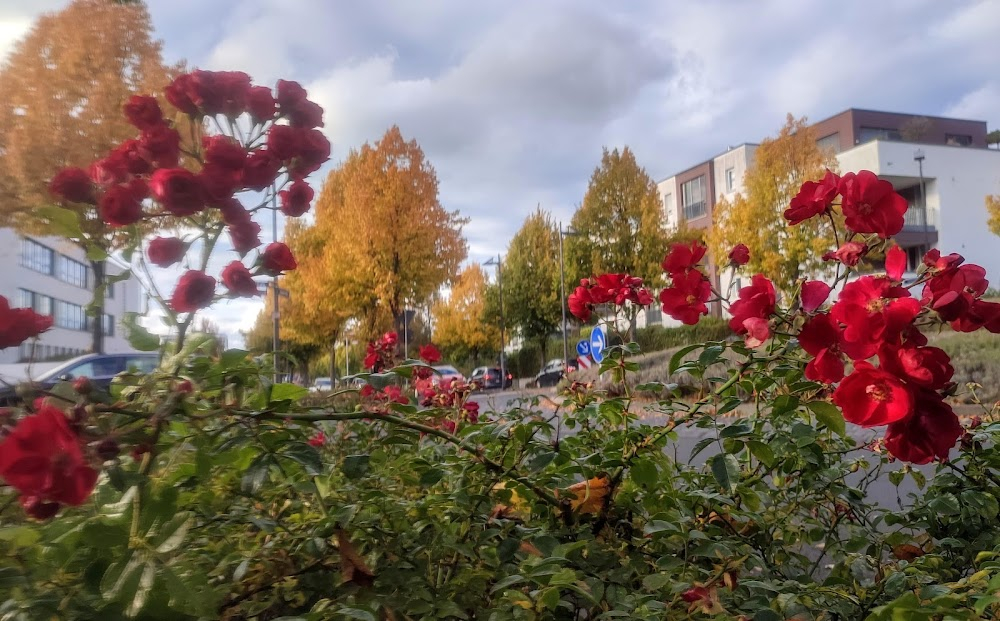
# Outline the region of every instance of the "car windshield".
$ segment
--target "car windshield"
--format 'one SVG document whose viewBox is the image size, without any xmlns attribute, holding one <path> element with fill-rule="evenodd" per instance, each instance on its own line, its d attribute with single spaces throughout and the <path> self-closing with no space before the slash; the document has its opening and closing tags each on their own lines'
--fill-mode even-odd
<svg viewBox="0 0 1000 621">
<path fill-rule="evenodd" d="M 454 367 L 448 366 L 438 366 L 432 367 L 442 375 L 457 375 L 458 371 Z"/>
</svg>

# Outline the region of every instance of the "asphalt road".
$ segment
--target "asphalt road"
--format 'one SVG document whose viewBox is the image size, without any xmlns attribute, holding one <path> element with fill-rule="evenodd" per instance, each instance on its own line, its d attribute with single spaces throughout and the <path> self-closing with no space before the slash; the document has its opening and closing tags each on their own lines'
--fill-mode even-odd
<svg viewBox="0 0 1000 621">
<path fill-rule="evenodd" d="M 911 477 L 906 476 L 898 487 L 890 482 L 887 473 L 902 468 L 904 464 L 898 463 L 884 469 L 882 475 L 871 483 L 869 490 L 869 500 L 889 510 L 897 510 L 909 504 L 909 495 L 919 491 Z M 493 391 L 478 393 L 472 399 L 480 404 L 481 413 L 504 412 L 515 407 L 524 400 L 537 396 L 542 397 L 543 407 L 545 402 L 544 397 L 554 397 L 554 389 L 519 391 Z M 687 460 L 698 441 L 715 434 L 713 430 L 681 425 L 675 430 L 678 436 L 677 441 L 667 446 L 667 450 L 679 460 Z M 882 429 L 866 429 L 849 424 L 848 431 L 861 445 L 881 436 Z M 718 451 L 718 447 L 711 445 L 696 457 L 692 463 L 700 465 Z M 654 425 L 658 422 L 662 424 L 666 419 L 652 415 L 643 415 L 643 422 Z M 935 466 L 931 465 L 913 467 L 922 471 L 928 479 L 932 476 Z M 862 471 L 855 475 L 860 479 L 866 473 Z"/>
</svg>

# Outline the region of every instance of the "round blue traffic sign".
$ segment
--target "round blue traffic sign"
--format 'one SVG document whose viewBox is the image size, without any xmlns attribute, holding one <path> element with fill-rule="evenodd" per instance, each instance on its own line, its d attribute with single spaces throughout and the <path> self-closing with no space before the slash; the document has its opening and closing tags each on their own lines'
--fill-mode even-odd
<svg viewBox="0 0 1000 621">
<path fill-rule="evenodd" d="M 604 357 L 602 352 L 606 345 L 606 337 L 603 329 L 599 326 L 595 326 L 592 331 L 590 337 L 590 354 L 597 363 L 601 363 Z"/>
<path fill-rule="evenodd" d="M 591 349 L 589 340 L 580 340 L 576 346 L 576 351 L 579 356 L 584 357 L 590 354 Z"/>
</svg>

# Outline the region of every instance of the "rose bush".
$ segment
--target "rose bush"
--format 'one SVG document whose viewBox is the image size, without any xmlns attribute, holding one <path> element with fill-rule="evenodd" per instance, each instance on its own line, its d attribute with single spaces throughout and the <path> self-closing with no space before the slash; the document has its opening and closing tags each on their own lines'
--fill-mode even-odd
<svg viewBox="0 0 1000 621">
<path fill-rule="evenodd" d="M 64 171 L 52 179 L 51 190 L 64 201 L 90 205 L 132 242 L 126 251 L 175 331 L 156 372 L 119 375 L 108 392 L 63 383 L 44 393 L 23 390 L 24 406 L 0 413 L 0 607 L 1 619 L 746 619 L 982 619 L 1000 614 L 1000 459 L 995 406 L 983 403 L 978 417 L 960 421 L 949 399 L 975 386 L 954 386 L 952 361 L 926 339 L 930 330 L 1000 330 L 1000 305 L 984 299 L 986 274 L 957 255 L 926 254 L 917 282 L 903 285 L 900 255 L 888 241 L 901 227 L 903 203 L 889 185 L 864 171 L 807 183 L 785 212 L 791 226 L 815 217 L 837 228 L 838 248 L 830 248 L 831 277 L 781 293 L 760 273 L 731 296 L 715 289 L 701 243 L 665 248 L 666 287 L 658 295 L 663 311 L 690 325 L 720 305 L 731 317 L 732 339 L 682 347 L 669 361 L 669 376 L 686 372 L 711 388 L 701 400 L 673 396 L 671 380 L 635 385 L 637 345 L 610 347 L 600 368 L 614 388 L 564 381 L 554 401 L 537 396 L 503 411 L 481 407 L 466 383 L 440 381 L 429 366 L 441 358 L 435 347 L 420 348 L 420 360 L 399 360 L 395 333 L 369 342 L 361 385 L 306 399 L 306 389 L 272 381 L 272 369 L 237 349 L 219 352 L 209 336 L 188 333 L 195 312 L 225 297 L 257 295 L 253 278 L 293 270 L 297 262 L 285 245 L 273 242 L 263 250 L 254 213 L 265 208 L 301 216 L 313 196 L 306 180 L 329 156 L 320 110 L 296 83 L 279 81 L 274 92 L 238 72 L 195 72 L 179 76 L 166 90 L 167 101 L 191 121 L 192 136 L 182 135 L 153 98 L 133 98 L 123 112 L 141 133 L 89 168 Z M 570 297 L 569 310 L 585 321 L 603 310 L 614 332 L 656 299 L 640 279 L 624 274 L 600 274 L 582 281 Z M 46 330 L 50 321 L 1 303 L 2 346 L 14 346 Z M 155 266 L 183 265 L 177 286 L 166 296 L 155 287 L 146 259 Z M 749 255 L 739 247 L 714 263 L 740 271 Z M 856 274 L 866 259 L 885 252 L 885 273 Z M 160 343 L 129 323 L 133 344 L 152 350 Z M 212 262 L 223 233 L 229 233 L 234 255 Z M 886 481 L 900 489 L 897 499 L 872 495 Z M 638 393 L 669 395 L 653 404 L 636 400 Z M 151 228 L 175 231 L 145 242 Z M 677 448 L 694 433 L 693 451 Z M 263 190 L 256 208 L 242 205 Z"/>
</svg>

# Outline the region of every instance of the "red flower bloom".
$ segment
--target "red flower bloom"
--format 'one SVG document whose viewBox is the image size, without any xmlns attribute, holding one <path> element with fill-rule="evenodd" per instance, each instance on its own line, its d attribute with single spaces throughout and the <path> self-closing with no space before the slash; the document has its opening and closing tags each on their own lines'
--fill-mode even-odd
<svg viewBox="0 0 1000 621">
<path fill-rule="evenodd" d="M 251 215 L 235 197 L 230 196 L 226 199 L 216 203 L 216 206 L 219 210 L 225 223 L 231 226 L 245 223 L 251 219 Z"/>
<path fill-rule="evenodd" d="M 832 316 L 846 326 L 843 335 L 843 349 L 853 360 L 863 360 L 872 357 L 882 343 L 898 343 L 900 338 L 920 312 L 920 303 L 911 297 L 907 289 L 894 285 L 885 277 L 865 276 L 846 285 L 831 310 Z"/>
<path fill-rule="evenodd" d="M 771 334 L 770 325 L 767 319 L 756 317 L 749 317 L 743 321 L 743 326 L 746 330 L 746 345 L 751 348 L 757 348 L 769 339 Z"/>
<path fill-rule="evenodd" d="M 133 95 L 123 106 L 124 113 L 130 124 L 141 130 L 151 129 L 156 126 L 163 124 L 164 121 L 162 112 L 158 103 L 154 97 L 141 95 Z"/>
<path fill-rule="evenodd" d="M 295 259 L 287 245 L 281 242 L 275 242 L 269 244 L 265 249 L 260 258 L 260 265 L 263 272 L 272 275 L 276 275 L 280 273 L 294 270 L 297 266 Z"/>
<path fill-rule="evenodd" d="M 659 296 L 663 312 L 687 325 L 694 325 L 698 323 L 700 315 L 708 315 L 708 308 L 706 304 L 711 295 L 711 286 L 704 274 L 697 270 L 692 270 L 686 273 L 680 272 L 672 274 L 672 286 L 662 290 Z"/>
<path fill-rule="evenodd" d="M 270 88 L 263 86 L 252 86 L 248 91 L 246 100 L 247 110 L 255 122 L 260 123 L 273 119 L 276 112 L 276 101 Z"/>
<path fill-rule="evenodd" d="M 104 177 L 102 184 L 107 185 L 124 181 L 126 174 L 135 175 L 144 175 L 152 171 L 153 163 L 148 159 L 149 155 L 139 140 L 128 139 L 111 152 L 107 158 L 99 164 L 99 176 Z"/>
<path fill-rule="evenodd" d="M 842 380 L 833 395 L 833 402 L 840 407 L 847 421 L 866 427 L 880 426 L 901 420 L 910 414 L 913 402 L 912 396 L 902 381 L 895 376 L 864 361 L 859 361 L 854 364 L 854 371 Z"/>
<path fill-rule="evenodd" d="M 55 516 L 58 512 L 60 508 L 60 504 L 56 502 L 50 502 L 43 500 L 37 496 L 31 496 L 21 495 L 19 501 L 27 516 L 39 520 L 46 520 Z"/>
<path fill-rule="evenodd" d="M 68 202 L 94 204 L 94 193 L 93 182 L 86 171 L 78 167 L 70 167 L 62 169 L 54 176 L 49 185 L 50 193 Z"/>
<path fill-rule="evenodd" d="M 863 170 L 856 174 L 847 172 L 841 180 L 840 191 L 842 198 L 842 207 L 847 228 L 859 233 L 874 233 L 883 238 L 888 238 L 902 231 L 907 203 L 905 199 L 895 192 L 891 183 L 880 179 L 871 171 Z"/>
<path fill-rule="evenodd" d="M 1000 303 L 987 302 L 977 299 L 972 304 L 971 308 L 958 318 L 950 322 L 952 329 L 958 332 L 972 332 L 984 327 L 992 333 L 1000 333 Z"/>
<path fill-rule="evenodd" d="M 202 168 L 197 177 L 202 189 L 205 202 L 215 206 L 226 202 L 231 199 L 234 193 L 242 184 L 242 170 L 226 168 L 217 164 L 207 163 Z"/>
<path fill-rule="evenodd" d="M 281 210 L 286 216 L 297 217 L 301 216 L 309 210 L 311 201 L 313 200 L 314 192 L 310 185 L 303 181 L 296 181 L 291 184 L 290 189 L 279 191 L 279 195 L 281 206 Z"/>
<path fill-rule="evenodd" d="M 747 334 L 752 326 L 755 332 L 751 337 L 754 341 L 767 339 L 758 338 L 762 335 L 761 324 L 757 322 L 745 323 L 750 319 L 761 319 L 766 321 L 775 311 L 776 297 L 774 286 L 771 281 L 761 274 L 757 274 L 752 277 L 750 286 L 742 288 L 739 292 L 739 299 L 731 305 L 729 311 L 732 316 L 729 322 L 730 329 L 739 334 Z"/>
<path fill-rule="evenodd" d="M 690 244 L 678 243 L 673 244 L 669 252 L 665 257 L 661 265 L 665 272 L 671 275 L 686 272 L 695 268 L 707 252 L 707 248 L 697 240 L 693 240 Z"/>
<path fill-rule="evenodd" d="M 177 312 L 194 312 L 211 304 L 215 293 L 216 280 L 203 272 L 195 270 L 190 270 L 181 276 L 176 287 L 170 302 L 172 309 Z"/>
<path fill-rule="evenodd" d="M 588 287 L 581 285 L 576 288 L 567 298 L 567 306 L 572 315 L 585 322 L 590 320 L 592 313 L 592 306 L 593 300 Z"/>
<path fill-rule="evenodd" d="M 831 287 L 826 283 L 822 281 L 807 281 L 802 284 L 800 298 L 802 310 L 807 313 L 812 313 L 822 305 L 827 299 L 831 291 Z"/>
<path fill-rule="evenodd" d="M 201 181 L 198 176 L 186 169 L 176 168 L 172 169 L 160 169 L 155 171 L 150 179 L 149 186 L 153 196 L 168 211 L 177 216 L 185 216 L 192 215 L 204 209 L 205 203 L 205 194 Z"/>
<path fill-rule="evenodd" d="M 795 225 L 816 216 L 828 213 L 834 199 L 839 192 L 840 178 L 831 171 L 827 170 L 826 174 L 820 182 L 806 181 L 801 187 L 797 195 L 791 200 L 789 208 L 784 212 L 784 216 L 790 225 Z"/>
<path fill-rule="evenodd" d="M 867 253 L 867 247 L 863 244 L 856 242 L 847 242 L 836 251 L 827 253 L 822 256 L 823 261 L 836 260 L 849 267 L 856 266 L 862 256 Z"/>
<path fill-rule="evenodd" d="M 330 157 L 331 147 L 329 141 L 321 131 L 316 129 L 293 128 L 298 134 L 297 145 L 298 149 L 295 157 L 288 167 L 289 174 L 295 178 L 302 179 L 319 169 Z"/>
<path fill-rule="evenodd" d="M 191 73 L 191 79 L 188 83 L 188 96 L 203 114 L 212 116 L 220 114 L 233 118 L 240 115 L 245 109 L 247 96 L 251 87 L 250 77 L 245 73 L 236 71 L 212 71 L 196 70 Z"/>
<path fill-rule="evenodd" d="M 115 185 L 105 191 L 99 202 L 98 211 L 102 220 L 113 227 L 120 227 L 132 224 L 140 220 L 143 216 L 141 198 L 137 198 L 132 187 L 123 185 Z"/>
<path fill-rule="evenodd" d="M 253 276 L 243 263 L 239 260 L 230 262 L 223 270 L 221 276 L 222 282 L 231 293 L 238 297 L 254 297 L 260 294 L 258 290 L 257 283 L 253 280 Z"/>
<path fill-rule="evenodd" d="M 881 368 L 904 380 L 909 384 L 932 390 L 938 390 L 944 388 L 951 380 L 955 370 L 950 363 L 950 358 L 946 352 L 936 347 L 898 346 L 886 345 L 879 350 L 878 354 Z"/>
<path fill-rule="evenodd" d="M 394 350 L 398 340 L 396 333 L 392 332 L 387 332 L 377 341 L 368 343 L 367 347 L 366 356 L 363 363 L 365 368 L 369 369 L 376 373 L 380 372 L 386 368 L 392 366 Z"/>
<path fill-rule="evenodd" d="M 228 226 L 228 230 L 235 250 L 242 256 L 246 254 L 254 248 L 258 247 L 261 243 L 259 236 L 261 229 L 260 225 L 248 217 L 245 221 L 235 223 Z"/>
<path fill-rule="evenodd" d="M 298 82 L 294 81 L 279 79 L 276 86 L 276 98 L 278 105 L 281 106 L 283 116 L 291 109 L 295 107 L 307 99 L 307 92 Z"/>
<path fill-rule="evenodd" d="M 178 165 L 180 154 L 180 137 L 178 132 L 174 129 L 165 125 L 158 125 L 143 131 L 137 146 L 137 152 L 148 162 L 159 168 L 172 168 Z"/>
<path fill-rule="evenodd" d="M 326 438 L 324 432 L 318 432 L 308 440 L 308 445 L 318 448 L 324 446 L 326 442 Z"/>
<path fill-rule="evenodd" d="M 272 125 L 268 131 L 267 142 L 267 150 L 277 159 L 283 161 L 291 160 L 298 153 L 301 134 L 298 129 L 285 125 Z"/>
<path fill-rule="evenodd" d="M 902 276 L 905 270 L 907 261 L 906 253 L 898 246 L 894 246 L 888 250 L 886 255 L 885 266 L 887 277 L 894 281 L 898 282 L 902 280 Z"/>
<path fill-rule="evenodd" d="M 243 181 L 244 187 L 257 191 L 262 191 L 273 183 L 278 175 L 283 162 L 267 149 L 257 149 L 249 153 L 243 171 Z"/>
<path fill-rule="evenodd" d="M 964 257 L 956 253 L 942 256 L 938 249 L 930 249 L 924 256 L 922 260 L 933 276 L 957 267 L 964 262 Z"/>
<path fill-rule="evenodd" d="M 891 423 L 886 431 L 885 444 L 889 452 L 898 459 L 915 464 L 926 464 L 936 459 L 943 460 L 947 459 L 949 452 L 964 431 L 955 413 L 935 392 L 921 391 L 915 395 L 914 401 L 915 409 L 913 414 L 900 421 Z"/>
<path fill-rule="evenodd" d="M 604 290 L 606 294 L 599 296 L 595 295 L 592 297 L 601 297 L 613 302 L 617 305 L 622 305 L 627 301 L 644 306 L 653 303 L 652 295 L 642 286 L 643 282 L 641 278 L 629 276 L 628 274 L 602 274 L 597 277 L 596 282 L 590 281 L 592 288 L 592 293 L 599 290 Z"/>
<path fill-rule="evenodd" d="M 19 345 L 23 342 L 35 337 L 51 328 L 53 322 L 52 317 L 38 314 L 31 309 L 25 308 L 10 308 L 8 300 L 0 295 L 0 349 Z"/>
<path fill-rule="evenodd" d="M 176 77 L 165 89 L 164 92 L 167 99 L 173 106 L 182 112 L 189 115 L 194 116 L 199 114 L 198 106 L 194 102 L 191 97 L 193 86 L 193 78 L 191 74 L 182 74 Z"/>
<path fill-rule="evenodd" d="M 433 365 L 441 360 L 441 354 L 437 348 L 432 344 L 426 344 L 428 345 L 421 346 L 419 350 L 419 358 L 429 364 Z"/>
<path fill-rule="evenodd" d="M 728 256 L 731 263 L 736 266 L 741 266 L 747 264 L 750 258 L 750 253 L 748 247 L 744 244 L 740 243 L 733 247 Z"/>
<path fill-rule="evenodd" d="M 806 366 L 805 375 L 808 379 L 827 384 L 832 384 L 840 381 L 844 376 L 844 363 L 840 351 L 841 332 L 837 324 L 829 314 L 819 314 L 810 318 L 803 326 L 798 336 L 799 345 L 814 358 Z"/>
<path fill-rule="evenodd" d="M 0 477 L 24 496 L 35 497 L 39 500 L 76 506 L 81 504 L 89 497 L 95 486 L 98 473 L 86 463 L 78 438 L 71 429 L 63 412 L 49 405 L 44 405 L 37 413 L 21 419 L 9 434 L 0 444 Z"/>
<path fill-rule="evenodd" d="M 954 269 L 949 269 L 934 276 L 925 284 L 922 295 L 922 303 L 936 312 L 944 321 L 951 321 L 959 318 L 972 308 L 974 301 L 981 297 L 988 287 L 988 282 L 985 278 L 985 270 L 980 266 L 973 264 L 966 264 Z"/>
<path fill-rule="evenodd" d="M 693 603 L 707 601 L 710 599 L 710 594 L 709 590 L 702 586 L 695 586 L 684 591 L 681 595 L 684 602 Z"/>
<path fill-rule="evenodd" d="M 323 127 L 323 108 L 314 102 L 308 100 L 304 100 L 286 112 L 291 126 L 301 128 L 310 128 Z"/>
<path fill-rule="evenodd" d="M 242 146 L 230 137 L 222 135 L 216 135 L 203 138 L 204 159 L 206 163 L 231 171 L 242 171 L 247 157 L 247 152 Z"/>
</svg>

